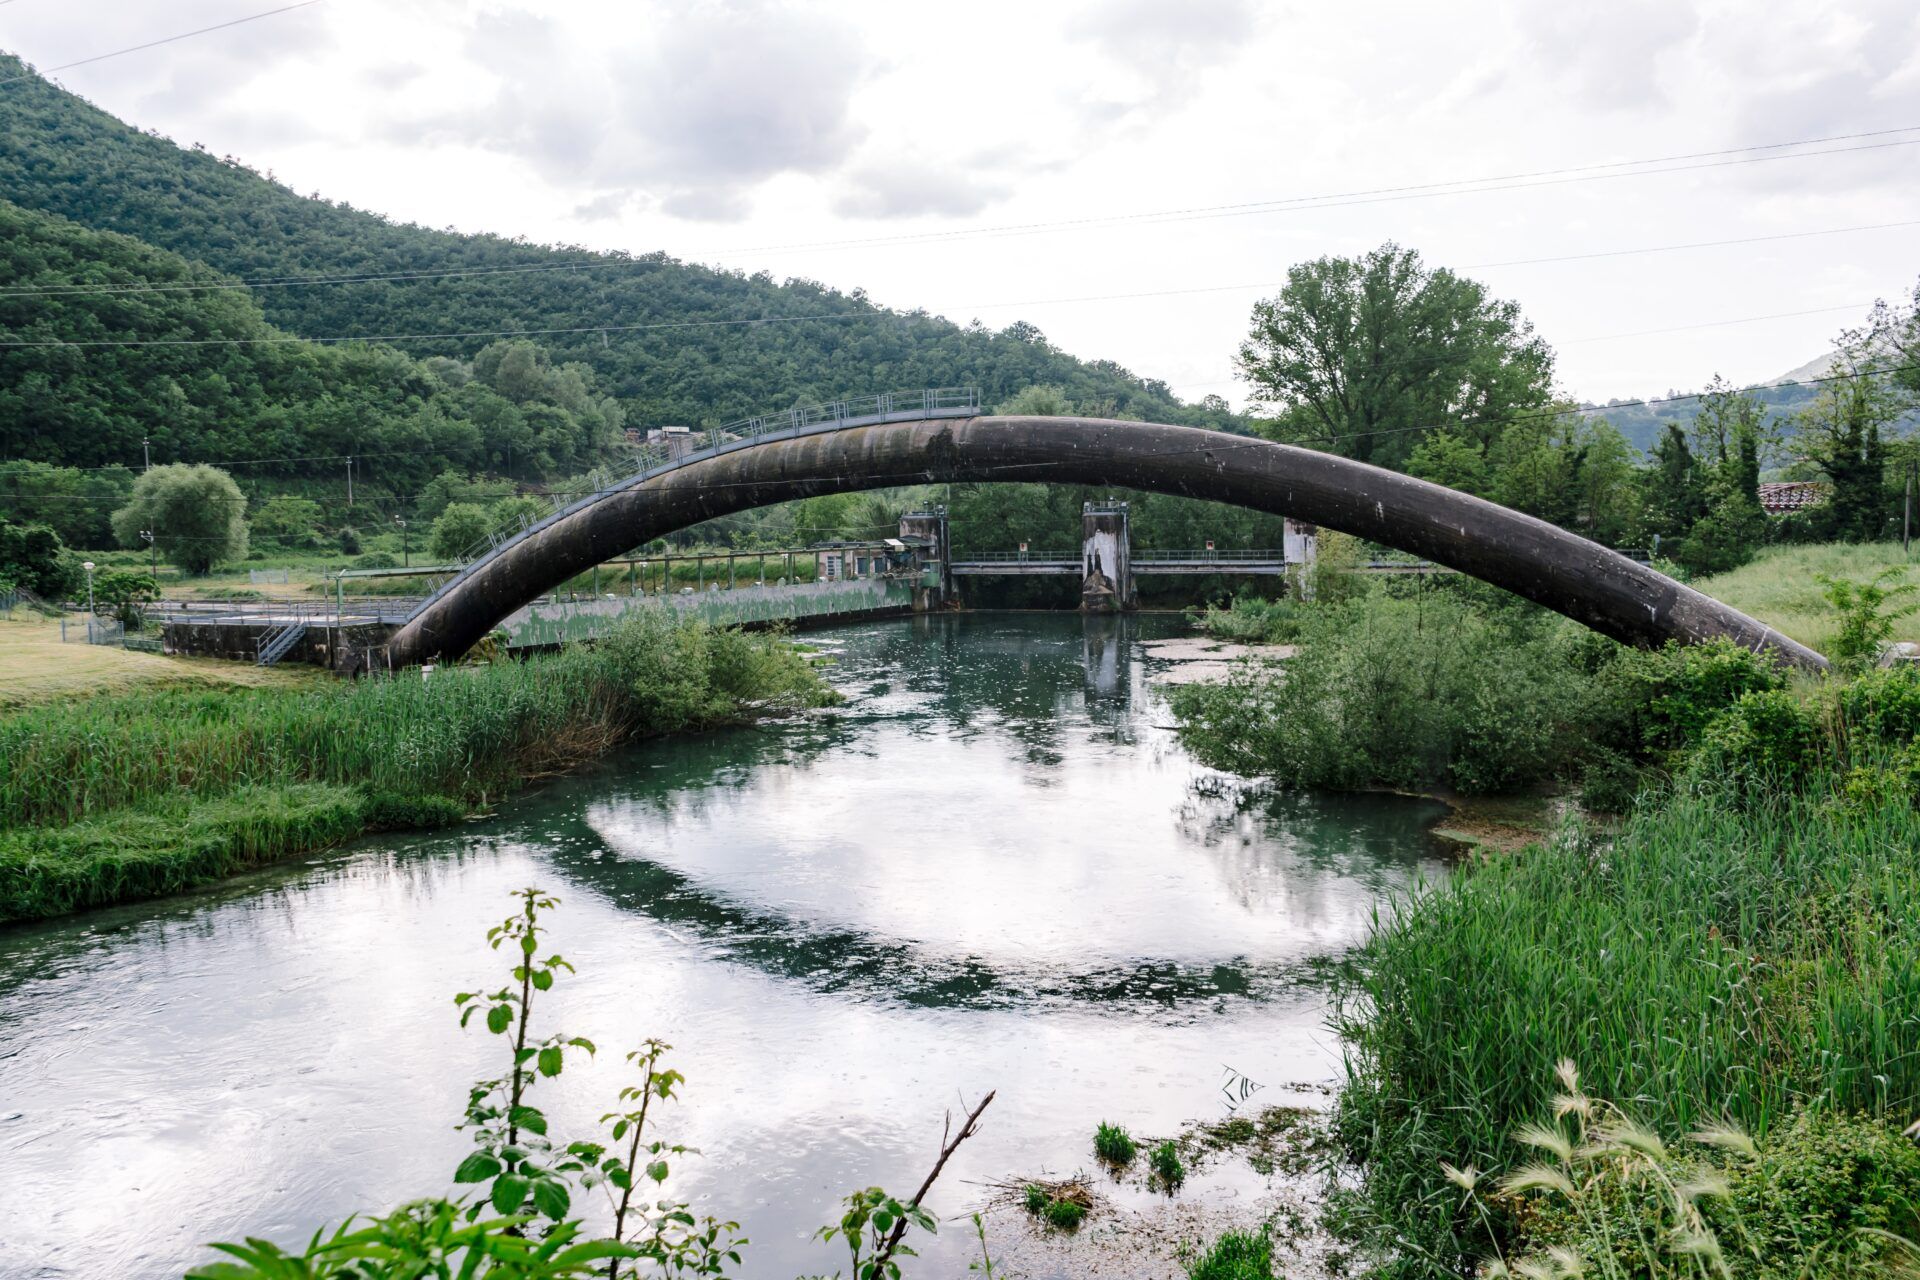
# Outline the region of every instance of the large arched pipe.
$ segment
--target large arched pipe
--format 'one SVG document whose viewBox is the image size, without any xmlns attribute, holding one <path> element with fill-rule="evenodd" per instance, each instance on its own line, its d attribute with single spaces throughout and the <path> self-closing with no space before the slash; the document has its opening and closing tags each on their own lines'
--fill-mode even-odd
<svg viewBox="0 0 1920 1280">
<path fill-rule="evenodd" d="M 687 464 L 604 498 L 497 552 L 410 619 L 393 638 L 389 652 L 395 665 L 456 658 L 516 610 L 589 568 L 657 537 L 733 512 L 811 496 L 929 482 L 1040 481 L 1117 486 L 1229 503 L 1311 522 L 1413 553 L 1499 586 L 1631 645 L 1646 647 L 1724 637 L 1803 669 L 1825 668 L 1823 656 L 1738 611 L 1602 546 L 1543 521 L 1438 485 L 1326 453 L 1188 427 L 1072 417 L 981 416 L 849 427 L 740 446 Z"/>
</svg>

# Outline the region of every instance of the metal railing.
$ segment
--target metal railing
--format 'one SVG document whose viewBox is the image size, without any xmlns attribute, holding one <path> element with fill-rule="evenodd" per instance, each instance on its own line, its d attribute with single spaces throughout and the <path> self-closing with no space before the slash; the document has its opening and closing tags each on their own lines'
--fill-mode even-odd
<svg viewBox="0 0 1920 1280">
<path fill-rule="evenodd" d="M 305 621 L 293 621 L 263 633 L 256 641 L 256 661 L 259 666 L 272 666 L 289 652 L 305 635 L 310 628 Z"/>
<path fill-rule="evenodd" d="M 1175 562 L 1210 562 L 1243 563 L 1248 562 L 1267 563 L 1284 562 L 1285 556 L 1283 549 L 1202 549 L 1194 550 L 1134 550 L 1130 558 L 1136 563 Z"/>
<path fill-rule="evenodd" d="M 1081 562 L 1083 552 L 1076 550 L 993 552 L 971 553 L 953 556 L 955 563 L 970 563 Z"/>
<path fill-rule="evenodd" d="M 557 496 L 546 514 L 532 512 L 491 532 L 454 559 L 463 567 L 444 581 L 417 606 L 422 609 L 452 590 L 477 563 L 578 510 L 668 470 L 726 451 L 772 439 L 855 426 L 925 418 L 973 416 L 979 412 L 979 391 L 970 387 L 884 393 L 792 408 L 701 429 L 691 434 L 692 449 L 683 444 L 662 442 L 637 446 L 638 467 L 593 469 L 583 480 L 584 496 L 573 498 L 573 491 Z"/>
</svg>

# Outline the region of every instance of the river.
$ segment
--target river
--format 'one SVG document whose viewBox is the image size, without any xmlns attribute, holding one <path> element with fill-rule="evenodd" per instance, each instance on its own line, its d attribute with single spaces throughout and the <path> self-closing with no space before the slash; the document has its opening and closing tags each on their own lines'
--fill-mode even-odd
<svg viewBox="0 0 1920 1280">
<path fill-rule="evenodd" d="M 678 1163 L 667 1190 L 744 1224 L 749 1277 L 832 1271 L 845 1257 L 807 1239 L 846 1191 L 878 1183 L 907 1195 L 938 1150 L 943 1113 L 997 1089 L 981 1134 L 956 1155 L 933 1199 L 942 1215 L 964 1214 L 996 1180 L 1091 1167 L 1090 1132 L 1104 1118 L 1152 1135 L 1223 1115 L 1252 1088 L 1258 1101 L 1311 1098 L 1338 1073 L 1338 1047 L 1325 1027 L 1327 967 L 1360 938 L 1383 897 L 1445 867 L 1426 830 L 1439 806 L 1387 796 L 1256 798 L 1186 756 L 1171 731 L 1150 642 L 1184 631 L 1177 618 L 1087 619 L 1034 613 L 878 622 L 811 634 L 847 704 L 800 720 L 643 745 L 536 789 L 457 831 L 377 838 L 190 895 L 0 933 L 0 1277 L 178 1276 L 209 1240 L 258 1234 L 292 1244 L 347 1212 L 443 1191 L 469 1140 L 454 1129 L 469 1081 L 500 1070 L 503 1040 L 458 1028 L 451 993 L 500 983 L 505 963 L 484 941 L 517 886 L 539 884 L 562 898 L 549 940 L 579 968 L 547 997 L 537 1022 L 596 1040 L 598 1058 L 538 1087 L 559 1134 L 586 1136 L 627 1078 L 623 1053 L 649 1035 L 667 1039 L 687 1082 L 662 1135 L 702 1149 Z M 962 1220 L 925 1246 L 919 1275 L 962 1275 L 973 1244 Z"/>
</svg>

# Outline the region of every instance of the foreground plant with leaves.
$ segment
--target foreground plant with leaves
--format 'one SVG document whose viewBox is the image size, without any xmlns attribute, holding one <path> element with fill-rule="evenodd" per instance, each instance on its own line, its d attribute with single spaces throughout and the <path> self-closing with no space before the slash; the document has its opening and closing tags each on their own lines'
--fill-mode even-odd
<svg viewBox="0 0 1920 1280">
<path fill-rule="evenodd" d="M 1621 1107 L 1583 1092 L 1574 1063 L 1561 1060 L 1551 1123 L 1521 1125 L 1514 1138 L 1538 1154 L 1488 1189 L 1473 1166 L 1442 1165 L 1444 1174 L 1483 1221 L 1505 1218 L 1522 1234 L 1520 1256 L 1495 1255 L 1480 1271 L 1489 1280 L 1520 1276 L 1533 1280 L 1675 1280 L 1708 1276 L 1728 1280 L 1885 1280 L 1920 1276 L 1920 1148 L 1882 1118 L 1802 1116 L 1770 1138 L 1757 1141 L 1732 1123 L 1706 1123 L 1676 1147 Z"/>
<path fill-rule="evenodd" d="M 591 1275 L 724 1276 L 742 1263 L 739 1223 L 694 1214 L 684 1201 L 636 1195 L 645 1184 L 660 1187 L 670 1177 L 669 1161 L 693 1150 L 650 1136 L 658 1126 L 654 1106 L 677 1100 L 684 1074 L 662 1064 L 671 1046 L 652 1038 L 627 1056 L 642 1080 L 619 1091 L 620 1109 L 603 1116 L 611 1140 L 560 1143 L 550 1135 L 549 1119 L 529 1096 L 540 1081 L 560 1076 L 571 1057 L 596 1051 L 585 1037 L 533 1031 L 534 1004 L 574 967 L 556 952 L 542 956 L 543 916 L 559 906 L 558 899 L 533 886 L 516 892 L 517 910 L 488 932 L 489 947 L 513 955 L 508 984 L 494 990 L 461 992 L 454 998 L 464 1028 L 479 1014 L 488 1032 L 510 1041 L 507 1071 L 473 1084 L 460 1128 L 471 1131 L 476 1149 L 457 1167 L 456 1184 L 487 1184 L 480 1197 L 420 1199 L 384 1215 L 355 1215 L 330 1232 L 319 1230 L 298 1254 L 259 1238 L 210 1246 L 233 1258 L 190 1270 L 188 1280 L 554 1280 Z M 937 1224 L 922 1202 L 955 1149 L 975 1132 L 990 1092 L 942 1146 L 938 1160 L 917 1192 L 904 1202 L 875 1186 L 850 1195 L 843 1218 L 819 1231 L 817 1239 L 845 1241 L 851 1251 L 854 1280 L 899 1280 L 908 1227 L 933 1232 Z M 597 1237 L 574 1211 L 574 1189 L 606 1192 L 612 1234 Z"/>
</svg>

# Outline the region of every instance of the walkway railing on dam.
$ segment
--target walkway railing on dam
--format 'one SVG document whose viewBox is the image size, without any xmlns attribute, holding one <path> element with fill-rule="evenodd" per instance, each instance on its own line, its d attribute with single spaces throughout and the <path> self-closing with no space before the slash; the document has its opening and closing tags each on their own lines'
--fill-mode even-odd
<svg viewBox="0 0 1920 1280">
<path fill-rule="evenodd" d="M 462 570 L 448 577 L 418 607 L 423 609 L 455 588 L 479 564 L 534 533 L 618 491 L 643 482 L 663 472 L 742 447 L 829 430 L 942 417 L 967 417 L 979 414 L 979 389 L 963 387 L 884 393 L 792 408 L 702 429 L 691 436 L 697 447 L 665 442 L 639 446 L 637 468 L 595 469 L 584 478 L 583 489 L 557 495 L 548 514 L 527 516 L 489 534 L 455 558 Z"/>
<path fill-rule="evenodd" d="M 910 609 L 913 602 L 913 582 L 909 578 L 873 578 L 814 583 L 755 586 L 665 595 L 631 596 L 533 604 L 513 614 L 503 624 L 509 648 L 548 647 L 597 637 L 640 609 L 668 610 L 683 618 L 696 618 L 713 626 L 752 625 Z"/>
</svg>

